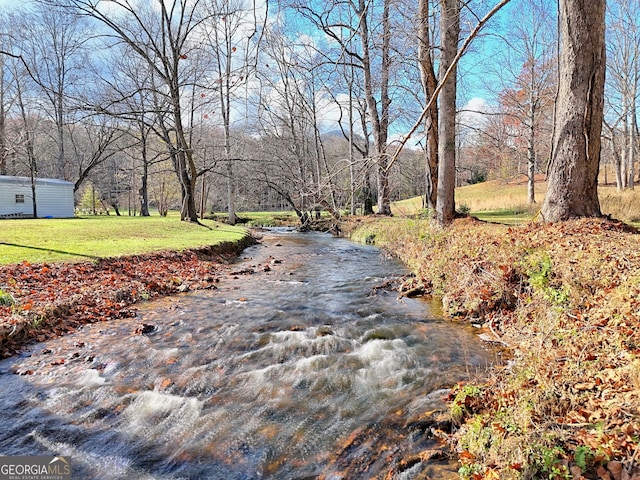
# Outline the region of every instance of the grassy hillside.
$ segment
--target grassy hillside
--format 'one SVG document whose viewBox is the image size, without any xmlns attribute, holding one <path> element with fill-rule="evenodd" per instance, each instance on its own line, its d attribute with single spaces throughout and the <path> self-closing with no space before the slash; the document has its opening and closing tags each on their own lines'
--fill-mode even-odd
<svg viewBox="0 0 640 480">
<path fill-rule="evenodd" d="M 18 263 L 23 261 L 36 262 L 72 261 L 129 255 L 164 250 L 182 250 L 214 245 L 224 242 L 237 241 L 246 235 L 246 229 L 233 227 L 208 220 L 203 221 L 203 226 L 182 222 L 175 215 L 166 217 L 153 216 L 149 217 L 110 216 L 88 217 L 69 219 L 3 220 L 0 231 L 0 264 Z"/>
<path fill-rule="evenodd" d="M 508 224 L 516 224 L 529 221 L 538 213 L 546 193 L 546 182 L 538 181 L 535 186 L 536 205 L 527 205 L 527 183 L 523 176 L 517 179 L 508 181 L 500 180 L 495 180 L 457 188 L 455 193 L 457 210 L 468 209 L 472 215 L 484 220 Z M 640 191 L 632 190 L 620 192 L 613 186 L 599 186 L 599 194 L 602 212 L 611 216 L 629 223 L 640 223 Z M 399 215 L 413 215 L 419 213 L 422 208 L 422 202 L 420 196 L 393 203 L 392 210 Z"/>
</svg>

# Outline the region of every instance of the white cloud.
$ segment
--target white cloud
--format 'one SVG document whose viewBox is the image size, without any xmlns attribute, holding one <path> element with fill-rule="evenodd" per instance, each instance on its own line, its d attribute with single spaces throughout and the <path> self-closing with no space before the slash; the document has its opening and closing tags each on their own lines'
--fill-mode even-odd
<svg viewBox="0 0 640 480">
<path fill-rule="evenodd" d="M 490 112 L 490 106 L 484 98 L 474 97 L 463 106 L 459 114 L 459 120 L 462 125 L 474 128 L 481 128 L 486 122 L 486 118 L 485 113 Z"/>
</svg>

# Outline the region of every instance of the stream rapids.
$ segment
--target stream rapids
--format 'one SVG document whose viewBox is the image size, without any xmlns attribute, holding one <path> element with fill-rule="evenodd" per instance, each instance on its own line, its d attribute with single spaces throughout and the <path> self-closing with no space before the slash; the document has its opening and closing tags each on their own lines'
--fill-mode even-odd
<svg viewBox="0 0 640 480">
<path fill-rule="evenodd" d="M 23 354 L 0 362 L 0 455 L 69 455 L 74 479 L 251 479 L 454 478 L 455 467 L 445 462 L 438 466 L 417 460 L 399 470 L 399 460 L 429 448 L 434 440 L 407 425 L 427 411 L 442 409 L 446 388 L 482 373 L 497 360 L 469 328 L 439 319 L 433 306 L 420 299 L 399 299 L 395 291 L 376 290 L 377 286 L 407 273 L 403 266 L 374 248 L 323 234 L 268 230 L 260 243 L 247 249 L 234 267 L 236 274 L 220 282 L 217 289 L 184 294 L 140 305 L 137 318 L 88 325 L 73 334 L 36 345 Z M 140 334 L 139 325 L 148 325 L 146 333 Z"/>
</svg>

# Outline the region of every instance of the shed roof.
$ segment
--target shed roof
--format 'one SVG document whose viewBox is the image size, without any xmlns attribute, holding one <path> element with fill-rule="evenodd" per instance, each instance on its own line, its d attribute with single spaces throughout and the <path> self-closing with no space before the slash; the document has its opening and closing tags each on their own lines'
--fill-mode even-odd
<svg viewBox="0 0 640 480">
<path fill-rule="evenodd" d="M 25 185 L 30 185 L 32 180 L 28 177 L 20 176 L 4 176 L 0 175 L 0 184 Z M 43 178 L 35 178 L 36 185 L 55 185 L 66 186 L 71 185 L 72 187 L 75 183 L 59 179 Z"/>
</svg>

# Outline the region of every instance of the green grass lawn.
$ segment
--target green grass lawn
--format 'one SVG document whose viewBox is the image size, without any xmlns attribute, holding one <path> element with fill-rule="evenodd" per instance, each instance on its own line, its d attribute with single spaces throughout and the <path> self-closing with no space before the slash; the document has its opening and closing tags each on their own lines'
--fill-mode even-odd
<svg viewBox="0 0 640 480">
<path fill-rule="evenodd" d="M 283 223 L 288 224 L 292 223 L 296 225 L 299 221 L 294 211 L 286 211 L 276 212 L 270 211 L 268 212 L 240 212 L 236 215 L 241 219 L 247 220 L 247 224 L 251 226 L 263 226 L 267 227 L 272 226 L 279 226 Z"/>
<path fill-rule="evenodd" d="M 128 255 L 163 250 L 181 250 L 219 244 L 223 242 L 236 241 L 246 235 L 246 228 L 234 227 L 209 220 L 202 220 L 203 226 L 180 221 L 178 216 L 171 214 L 167 217 L 145 217 L 113 216 L 83 217 L 71 219 L 0 220 L 0 264 L 16 263 L 24 261 L 37 262 L 74 261 Z"/>
</svg>

